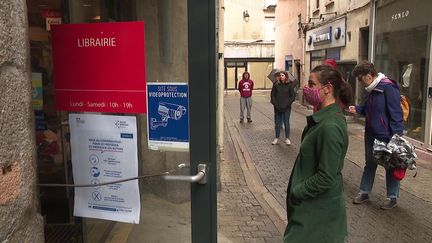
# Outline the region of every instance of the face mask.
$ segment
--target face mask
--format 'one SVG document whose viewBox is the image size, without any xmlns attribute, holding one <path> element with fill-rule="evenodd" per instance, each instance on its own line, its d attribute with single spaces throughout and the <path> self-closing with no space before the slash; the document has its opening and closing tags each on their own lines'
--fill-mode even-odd
<svg viewBox="0 0 432 243">
<path fill-rule="evenodd" d="M 308 86 L 306 86 L 303 88 L 303 92 L 305 100 L 311 105 L 315 107 L 319 107 L 319 106 L 323 101 L 322 97 L 320 95 L 320 89 L 313 89 Z"/>
</svg>

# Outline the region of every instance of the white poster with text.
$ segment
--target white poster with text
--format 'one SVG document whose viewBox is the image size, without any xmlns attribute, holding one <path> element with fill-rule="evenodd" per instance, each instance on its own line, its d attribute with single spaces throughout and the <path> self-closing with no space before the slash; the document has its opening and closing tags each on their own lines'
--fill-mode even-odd
<svg viewBox="0 0 432 243">
<path fill-rule="evenodd" d="M 96 218 L 138 224 L 140 217 L 140 198 L 139 194 L 138 181 L 134 180 L 101 186 L 96 185 L 98 184 L 130 178 L 138 176 L 137 126 L 135 117 L 129 116 L 120 116 L 89 114 L 70 114 L 69 119 L 71 138 L 71 145 L 73 176 L 75 184 L 94 184 L 97 186 L 92 187 L 79 187 L 75 188 L 74 216 Z"/>
</svg>

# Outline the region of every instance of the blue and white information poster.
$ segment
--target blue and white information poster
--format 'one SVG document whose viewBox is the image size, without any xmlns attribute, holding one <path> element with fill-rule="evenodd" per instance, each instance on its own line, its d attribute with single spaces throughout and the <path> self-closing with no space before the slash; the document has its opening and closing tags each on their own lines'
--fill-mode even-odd
<svg viewBox="0 0 432 243">
<path fill-rule="evenodd" d="M 147 83 L 147 93 L 148 137 L 148 148 L 152 150 L 183 151 L 189 151 L 189 110 L 188 106 L 189 102 L 188 87 L 187 83 Z"/>
<path fill-rule="evenodd" d="M 75 188 L 74 216 L 94 218 L 138 224 L 140 217 L 140 197 L 137 179 L 125 182 L 98 186 L 95 184 L 121 180 L 138 176 L 137 126 L 135 117 L 131 116 L 120 116 L 89 114 L 69 114 L 69 120 L 71 139 L 71 146 L 73 177 L 75 184 L 94 184 L 97 186 L 91 187 L 79 187 Z"/>
</svg>

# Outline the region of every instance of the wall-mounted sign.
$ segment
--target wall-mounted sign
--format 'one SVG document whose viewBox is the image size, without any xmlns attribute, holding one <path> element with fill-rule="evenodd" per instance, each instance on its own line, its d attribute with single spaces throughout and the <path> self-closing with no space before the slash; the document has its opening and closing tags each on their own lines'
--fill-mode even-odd
<svg viewBox="0 0 432 243">
<path fill-rule="evenodd" d="M 392 21 L 393 21 L 405 18 L 409 16 L 410 12 L 409 10 L 406 10 L 399 12 L 392 15 L 391 17 Z"/>
<path fill-rule="evenodd" d="M 329 48 L 342 47 L 346 45 L 346 17 L 343 17 L 327 24 L 313 29 L 308 30 L 306 33 L 306 41 L 307 39 L 306 51 L 312 51 L 325 49 Z"/>
<path fill-rule="evenodd" d="M 62 22 L 61 12 L 60 11 L 52 10 L 43 10 L 42 12 L 42 16 L 45 20 L 46 24 L 46 29 L 47 31 L 51 31 L 51 25 L 57 24 L 61 24 Z"/>
<path fill-rule="evenodd" d="M 81 187 L 75 188 L 74 216 L 95 218 L 139 224 L 140 216 L 140 196 L 137 180 L 100 186 L 97 184 L 131 178 L 138 176 L 138 164 L 137 133 L 136 118 L 132 116 L 118 116 L 87 114 L 69 114 L 69 122 L 71 134 L 71 142 L 72 164 L 74 183 L 79 184 L 95 184 L 95 187 Z"/>
<path fill-rule="evenodd" d="M 334 32 L 334 38 L 337 40 L 341 38 L 342 31 L 340 27 L 337 27 Z"/>
<path fill-rule="evenodd" d="M 189 105 L 188 85 L 185 83 L 148 83 L 147 89 L 148 91 L 148 124 L 148 148 L 154 150 L 163 150 L 188 151 L 189 147 Z"/>
<path fill-rule="evenodd" d="M 331 26 L 327 28 L 315 33 L 313 37 L 313 44 L 316 45 L 328 44 L 329 43 L 332 41 L 332 28 Z"/>
<path fill-rule="evenodd" d="M 146 113 L 146 100 L 144 22 L 116 22 L 114 23 L 80 24 L 65 24 L 52 26 L 52 38 L 54 77 L 56 92 L 56 109 L 66 111 L 110 112 L 113 113 Z"/>
<path fill-rule="evenodd" d="M 51 26 L 56 24 L 60 24 L 62 23 L 62 19 L 59 17 L 47 17 L 46 20 L 46 29 L 47 31 L 51 31 Z"/>
</svg>

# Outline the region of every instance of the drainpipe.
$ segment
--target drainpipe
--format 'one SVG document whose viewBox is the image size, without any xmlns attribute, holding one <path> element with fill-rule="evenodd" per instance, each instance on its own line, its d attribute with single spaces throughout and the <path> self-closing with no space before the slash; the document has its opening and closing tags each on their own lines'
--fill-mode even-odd
<svg viewBox="0 0 432 243">
<path fill-rule="evenodd" d="M 306 84 L 304 84 L 305 77 L 305 73 L 306 51 L 305 43 L 306 39 L 306 35 L 304 34 L 302 42 L 302 56 L 301 75 L 301 80 L 299 80 L 299 90 L 303 90 L 300 88 L 302 87 Z M 306 23 L 309 19 L 310 15 L 310 0 L 307 0 L 306 3 L 307 4 L 306 9 Z M 300 91 L 299 94 L 299 100 L 301 104 L 304 104 L 302 91 Z M 303 85 L 302 83 L 303 81 Z"/>
<path fill-rule="evenodd" d="M 171 0 L 158 0 L 158 10 L 159 32 L 159 51 L 160 59 L 162 63 L 172 63 L 172 51 L 171 44 L 172 40 L 171 35 L 171 13 L 172 5 Z"/>
<path fill-rule="evenodd" d="M 375 38 L 374 40 L 375 34 L 375 20 L 376 16 L 375 7 L 376 5 L 375 0 L 371 0 L 370 3 L 370 24 L 369 47 L 368 58 L 372 63 L 374 62 L 375 46 L 374 48 Z"/>
</svg>

